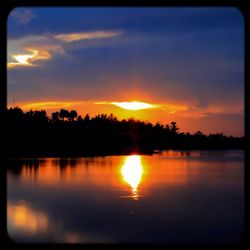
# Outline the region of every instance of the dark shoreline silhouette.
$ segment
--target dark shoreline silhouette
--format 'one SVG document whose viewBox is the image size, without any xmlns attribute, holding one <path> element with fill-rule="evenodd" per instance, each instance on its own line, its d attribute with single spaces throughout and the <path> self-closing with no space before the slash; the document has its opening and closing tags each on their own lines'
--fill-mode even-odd
<svg viewBox="0 0 250 250">
<path fill-rule="evenodd" d="M 196 149 L 200 150 L 205 149 L 244 149 L 244 137 L 240 137 L 226 136 L 222 133 L 218 133 L 206 135 L 200 131 L 193 134 L 180 132 L 175 121 L 165 125 L 158 123 L 154 124 L 147 122 L 135 120 L 134 118 L 119 120 L 113 115 L 100 114 L 91 118 L 88 114 L 83 118 L 74 110 L 69 111 L 62 108 L 59 112 L 53 112 L 49 118 L 44 110 L 23 112 L 23 110 L 18 107 L 6 109 L 6 122 L 8 134 L 5 148 L 8 157 L 67 157 L 107 155 L 144 154 L 152 154 L 157 150 L 175 149 L 182 150 Z"/>
</svg>

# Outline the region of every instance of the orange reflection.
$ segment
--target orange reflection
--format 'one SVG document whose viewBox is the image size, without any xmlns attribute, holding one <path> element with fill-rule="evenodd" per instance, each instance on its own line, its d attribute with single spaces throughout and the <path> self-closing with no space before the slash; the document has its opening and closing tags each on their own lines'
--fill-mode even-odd
<svg viewBox="0 0 250 250">
<path fill-rule="evenodd" d="M 121 169 L 121 173 L 123 177 L 123 180 L 129 184 L 132 188 L 132 198 L 134 199 L 138 199 L 137 188 L 141 180 L 143 172 L 143 167 L 141 163 L 141 157 L 137 155 L 131 155 L 133 156 L 128 156 L 124 164 Z"/>
<path fill-rule="evenodd" d="M 116 176 L 120 174 L 115 172 L 113 168 L 122 164 L 123 157 L 109 156 L 111 157 L 88 157 L 76 159 L 68 158 L 63 159 L 61 158 L 50 158 L 44 159 L 44 164 L 41 165 L 39 162 L 39 168 L 29 167 L 23 166 L 21 174 L 22 181 L 26 183 L 34 183 L 40 186 L 50 186 L 67 185 L 70 189 L 79 186 L 86 186 L 95 184 L 97 186 L 104 186 L 109 185 L 120 186 L 119 180 Z"/>
<path fill-rule="evenodd" d="M 13 68 L 21 66 L 38 66 L 32 62 L 39 60 L 47 60 L 51 58 L 51 57 L 50 53 L 46 50 L 41 49 L 37 48 L 36 49 L 32 48 L 28 48 L 24 50 L 33 54 L 15 54 L 11 56 L 16 60 L 13 62 L 11 62 L 7 63 L 8 68 Z"/>
<path fill-rule="evenodd" d="M 188 153 L 182 153 L 168 151 L 164 153 L 151 156 L 141 155 L 121 156 L 93 157 L 75 158 L 45 158 L 42 162 L 38 161 L 37 165 L 31 166 L 23 164 L 20 178 L 22 182 L 28 185 L 30 184 L 38 186 L 57 187 L 67 187 L 67 189 L 75 189 L 92 186 L 96 186 L 98 190 L 102 191 L 97 187 L 107 187 L 111 186 L 119 189 L 123 187 L 124 183 L 129 184 L 134 194 L 138 193 L 138 186 L 142 184 L 142 175 L 143 177 L 143 194 L 145 195 L 159 186 L 185 185 L 189 182 L 199 177 L 201 169 L 201 163 L 198 159 L 190 160 L 194 158 L 188 156 Z M 213 162 L 210 162 L 210 167 L 212 167 Z M 10 174 L 10 182 L 13 180 Z M 210 180 L 213 181 L 213 175 Z M 192 176 L 189 175 L 192 171 Z"/>
<path fill-rule="evenodd" d="M 30 207 L 25 203 L 20 203 L 16 204 L 10 203 L 8 202 L 7 212 L 8 216 L 8 221 L 12 224 L 14 225 L 15 229 L 22 230 L 27 231 L 25 232 L 32 233 L 45 232 L 48 228 L 49 221 L 48 217 L 45 213 L 37 211 L 36 211 Z"/>
</svg>

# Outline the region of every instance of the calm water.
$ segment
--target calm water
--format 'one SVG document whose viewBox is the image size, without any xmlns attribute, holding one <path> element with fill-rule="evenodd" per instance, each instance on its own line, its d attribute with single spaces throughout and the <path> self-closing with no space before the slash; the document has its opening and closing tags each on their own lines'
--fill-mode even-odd
<svg viewBox="0 0 250 250">
<path fill-rule="evenodd" d="M 86 243 L 163 242 L 167 243 L 226 242 L 238 241 L 243 233 L 244 221 L 244 151 L 233 150 L 231 151 L 166 151 L 150 156 L 140 155 L 73 158 L 68 159 L 56 158 L 23 159 L 9 160 L 7 183 L 7 195 L 8 233 L 12 240 L 19 242 L 51 242 Z"/>
</svg>

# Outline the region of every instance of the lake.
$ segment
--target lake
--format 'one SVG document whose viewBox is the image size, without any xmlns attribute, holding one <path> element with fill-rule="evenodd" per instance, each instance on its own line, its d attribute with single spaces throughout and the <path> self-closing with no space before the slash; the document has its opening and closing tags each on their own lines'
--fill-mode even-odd
<svg viewBox="0 0 250 250">
<path fill-rule="evenodd" d="M 169 150 L 150 155 L 138 155 L 72 158 L 55 158 L 9 159 L 7 175 L 7 228 L 10 238 L 17 242 L 42 242 L 79 243 L 213 243 L 223 242 L 230 243 L 239 241 L 244 231 L 244 150 L 181 151 L 175 150 Z"/>
</svg>

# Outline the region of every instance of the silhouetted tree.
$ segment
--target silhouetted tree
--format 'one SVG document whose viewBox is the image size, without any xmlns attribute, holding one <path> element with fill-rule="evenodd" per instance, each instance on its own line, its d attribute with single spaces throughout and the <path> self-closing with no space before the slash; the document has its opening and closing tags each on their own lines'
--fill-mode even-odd
<svg viewBox="0 0 250 250">
<path fill-rule="evenodd" d="M 59 113 L 59 117 L 63 119 L 64 122 L 65 118 L 67 118 L 68 120 L 69 116 L 69 111 L 64 109 L 61 109 Z"/>
<path fill-rule="evenodd" d="M 34 116 L 34 112 L 35 111 L 31 110 L 27 112 L 26 113 L 26 114 L 28 118 L 32 118 Z"/>
<path fill-rule="evenodd" d="M 35 153 L 44 152 L 52 152 L 56 153 L 65 152 L 71 153 L 78 152 L 95 152 L 98 150 L 105 154 L 112 152 L 118 153 L 125 149 L 145 149 L 149 150 L 175 148 L 189 149 L 196 148 L 243 148 L 244 144 L 244 137 L 228 137 L 221 133 L 212 134 L 206 135 L 200 131 L 193 134 L 180 132 L 176 122 L 164 125 L 158 122 L 154 124 L 147 122 L 136 120 L 133 118 L 119 120 L 112 114 L 99 114 L 91 118 L 88 113 L 84 118 L 78 116 L 75 110 L 70 111 L 63 109 L 58 112 L 53 112 L 49 118 L 44 110 L 31 110 L 25 113 L 18 107 L 7 109 L 7 126 L 10 131 L 7 146 L 11 152 L 15 152 L 22 157 L 25 152 L 31 152 Z M 73 122 L 77 118 L 77 122 Z"/>
<path fill-rule="evenodd" d="M 176 122 L 171 122 L 169 128 L 171 133 L 176 134 L 177 133 L 179 129 L 176 124 Z"/>
<path fill-rule="evenodd" d="M 169 124 L 166 124 L 165 127 L 165 131 L 168 133 L 172 132 L 171 131 Z"/>
<path fill-rule="evenodd" d="M 69 117 L 68 115 L 70 121 L 74 121 L 74 120 L 77 116 L 78 115 L 76 111 L 75 110 L 71 110 L 69 113 Z"/>
<path fill-rule="evenodd" d="M 22 109 L 17 106 L 13 108 L 11 108 L 9 109 L 7 115 L 8 113 L 8 118 L 17 119 L 22 119 L 24 117 L 24 113 L 23 113 Z"/>
<path fill-rule="evenodd" d="M 48 120 L 48 118 L 45 110 L 40 110 L 42 111 L 34 111 L 34 114 L 33 112 L 35 120 L 42 122 L 47 122 Z"/>
<path fill-rule="evenodd" d="M 89 123 L 90 119 L 89 114 L 86 114 L 85 119 L 84 117 L 84 121 L 85 125 L 87 123 Z"/>
<path fill-rule="evenodd" d="M 197 131 L 194 135 L 194 136 L 199 137 L 204 137 L 206 135 L 200 131 Z"/>
<path fill-rule="evenodd" d="M 59 112 L 53 112 L 52 115 L 52 122 L 58 122 L 59 120 Z"/>
<path fill-rule="evenodd" d="M 77 118 L 77 122 L 80 123 L 84 122 L 83 121 L 82 116 L 80 114 Z"/>
</svg>

